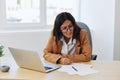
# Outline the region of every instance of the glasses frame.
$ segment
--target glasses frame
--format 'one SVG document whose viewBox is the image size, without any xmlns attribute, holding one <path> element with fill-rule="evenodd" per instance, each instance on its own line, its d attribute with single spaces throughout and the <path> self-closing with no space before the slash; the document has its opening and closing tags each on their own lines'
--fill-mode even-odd
<svg viewBox="0 0 120 80">
<path fill-rule="evenodd" d="M 72 31 L 73 31 L 74 28 L 73 25 L 71 25 L 67 26 L 65 29 L 61 29 L 62 32 L 65 33 L 69 30 Z"/>
</svg>

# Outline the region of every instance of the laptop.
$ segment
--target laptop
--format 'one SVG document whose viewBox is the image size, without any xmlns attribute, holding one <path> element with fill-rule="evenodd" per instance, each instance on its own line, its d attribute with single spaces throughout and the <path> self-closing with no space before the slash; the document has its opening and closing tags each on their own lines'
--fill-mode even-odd
<svg viewBox="0 0 120 80">
<path fill-rule="evenodd" d="M 10 51 L 15 60 L 19 67 L 27 69 L 36 70 L 34 71 L 48 72 L 55 70 L 61 67 L 60 65 L 53 64 L 51 63 L 47 64 L 43 63 L 43 62 L 40 57 L 39 53 L 38 53 L 35 51 L 33 51 L 21 49 L 9 47 L 8 48 Z"/>
</svg>

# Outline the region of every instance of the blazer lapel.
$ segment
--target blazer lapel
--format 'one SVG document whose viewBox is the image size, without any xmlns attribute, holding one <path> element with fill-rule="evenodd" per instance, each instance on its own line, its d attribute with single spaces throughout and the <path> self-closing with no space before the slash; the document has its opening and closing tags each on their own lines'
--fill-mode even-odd
<svg viewBox="0 0 120 80">
<path fill-rule="evenodd" d="M 81 50 L 80 42 L 77 40 L 76 39 L 75 50 L 76 54 L 80 54 L 80 48 Z"/>
<path fill-rule="evenodd" d="M 55 42 L 54 44 L 54 48 L 53 49 L 55 53 L 60 54 L 62 49 L 63 42 L 59 40 L 57 43 L 57 46 Z"/>
<path fill-rule="evenodd" d="M 55 53 L 56 53 L 60 54 L 62 49 L 63 42 L 59 40 L 57 43 L 58 44 L 58 48 L 57 46 L 55 47 L 54 48 Z M 76 54 L 80 54 L 81 46 L 80 47 L 80 43 L 77 39 L 76 41 L 75 48 L 75 52 Z"/>
</svg>

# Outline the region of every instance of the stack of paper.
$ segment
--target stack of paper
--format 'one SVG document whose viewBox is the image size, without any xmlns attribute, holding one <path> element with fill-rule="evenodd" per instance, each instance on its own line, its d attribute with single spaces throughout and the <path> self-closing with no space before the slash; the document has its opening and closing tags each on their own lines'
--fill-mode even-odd
<svg viewBox="0 0 120 80">
<path fill-rule="evenodd" d="M 74 63 L 70 65 L 61 65 L 63 66 L 59 69 L 57 70 L 59 71 L 68 72 L 66 73 L 72 74 L 85 75 L 96 73 L 99 71 L 92 69 L 92 65 L 82 64 L 78 63 Z"/>
</svg>

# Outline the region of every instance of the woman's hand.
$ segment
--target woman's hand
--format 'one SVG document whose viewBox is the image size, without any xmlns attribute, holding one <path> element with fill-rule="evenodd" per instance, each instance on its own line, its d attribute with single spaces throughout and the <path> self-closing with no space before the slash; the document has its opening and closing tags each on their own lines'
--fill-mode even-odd
<svg viewBox="0 0 120 80">
<path fill-rule="evenodd" d="M 67 65 L 72 63 L 72 61 L 70 59 L 66 58 L 61 58 L 59 61 L 60 64 L 66 64 Z"/>
</svg>

